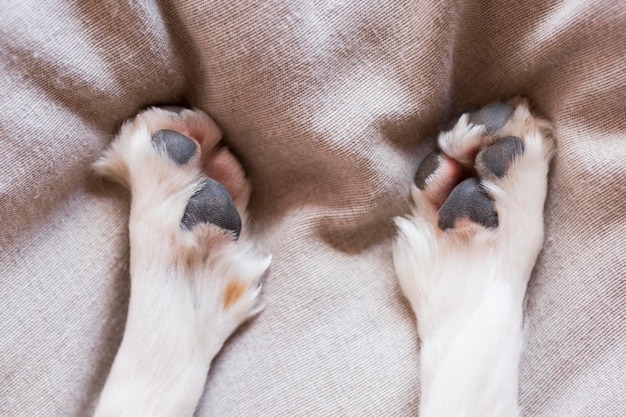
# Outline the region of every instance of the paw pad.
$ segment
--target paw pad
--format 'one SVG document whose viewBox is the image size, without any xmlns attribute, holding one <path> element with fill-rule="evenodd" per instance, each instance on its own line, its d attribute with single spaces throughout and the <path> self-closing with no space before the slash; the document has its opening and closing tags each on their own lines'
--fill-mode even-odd
<svg viewBox="0 0 626 417">
<path fill-rule="evenodd" d="M 439 211 L 438 227 L 442 230 L 454 229 L 458 224 L 466 220 L 476 223 L 488 228 L 494 228 L 498 226 L 498 218 L 495 209 L 494 201 L 487 195 L 476 178 L 468 178 L 454 188 Z"/>
<path fill-rule="evenodd" d="M 236 238 L 238 238 L 241 230 L 241 218 L 228 192 L 221 184 L 214 180 L 208 178 L 203 181 L 200 189 L 192 196 L 187 205 L 181 222 L 181 226 L 189 231 L 196 225 L 200 223 L 206 223 L 213 224 L 223 229 L 234 232 Z"/>
<path fill-rule="evenodd" d="M 496 177 L 501 178 L 505 175 L 515 158 L 523 154 L 524 150 L 524 143 L 520 138 L 513 136 L 503 138 L 499 139 L 489 146 L 480 151 L 476 159 L 477 168 L 482 174 L 493 173 Z"/>
<path fill-rule="evenodd" d="M 154 147 L 162 152 L 178 165 L 183 165 L 189 161 L 195 154 L 197 150 L 197 146 L 195 141 L 173 130 L 167 129 L 156 131 L 152 136 L 152 142 Z"/>
<path fill-rule="evenodd" d="M 494 133 L 504 126 L 513 114 L 513 108 L 505 103 L 496 102 L 488 105 L 476 111 L 470 113 L 468 121 L 473 124 L 485 126 L 487 133 L 492 134 Z"/>
<path fill-rule="evenodd" d="M 422 190 L 426 187 L 426 180 L 436 171 L 440 164 L 440 153 L 436 151 L 433 151 L 425 157 L 422 161 L 414 178 L 414 182 L 417 187 Z"/>
<path fill-rule="evenodd" d="M 495 198 L 490 194 L 491 186 L 512 188 L 516 183 L 498 181 L 510 174 L 517 159 L 527 156 L 527 134 L 532 125 L 533 120 L 526 103 L 523 101 L 515 107 L 507 103 L 495 102 L 475 111 L 468 112 L 455 119 L 455 124 L 448 130 L 442 131 L 438 138 L 438 149 L 426 156 L 422 161 L 414 178 L 415 185 L 421 192 L 415 195 L 418 211 L 427 217 L 443 231 L 460 228 L 473 224 L 487 228 L 496 228 L 499 224 Z"/>
</svg>

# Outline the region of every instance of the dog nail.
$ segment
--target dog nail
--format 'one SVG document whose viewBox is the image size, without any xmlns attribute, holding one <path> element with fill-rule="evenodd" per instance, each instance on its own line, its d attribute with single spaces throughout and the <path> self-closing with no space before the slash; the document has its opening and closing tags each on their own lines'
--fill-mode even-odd
<svg viewBox="0 0 626 417">
<path fill-rule="evenodd" d="M 415 185 L 421 190 L 425 189 L 426 180 L 436 171 L 440 164 L 440 156 L 437 151 L 433 151 L 423 158 L 415 175 L 414 180 Z"/>
<path fill-rule="evenodd" d="M 482 166 L 499 178 L 502 178 L 506 173 L 514 159 L 524 153 L 524 143 L 520 138 L 513 136 L 506 137 L 496 140 L 493 144 L 481 151 L 477 158 L 478 164 Z"/>
<path fill-rule="evenodd" d="M 507 104 L 496 102 L 498 103 L 493 103 L 486 106 L 477 111 L 471 112 L 469 116 L 469 123 L 484 125 L 486 129 L 487 133 L 493 133 L 500 129 L 506 123 L 513 113 L 513 108 Z"/>
<path fill-rule="evenodd" d="M 484 191 L 476 178 L 470 178 L 465 180 L 455 187 L 439 211 L 438 227 L 443 230 L 453 229 L 458 221 L 468 220 L 488 228 L 494 228 L 498 226 L 498 220 L 493 201 Z"/>
<path fill-rule="evenodd" d="M 188 162 L 196 152 L 196 145 L 195 141 L 175 131 L 167 129 L 156 131 L 152 136 L 153 146 L 158 149 L 162 149 L 166 152 L 167 156 L 177 164 L 182 165 Z"/>
<path fill-rule="evenodd" d="M 181 221 L 182 226 L 188 230 L 198 223 L 208 223 L 216 225 L 221 228 L 233 232 L 238 239 L 241 229 L 241 218 L 230 196 L 227 191 L 219 182 L 208 178 L 203 181 L 201 189 L 196 192 L 191 198 L 188 203 Z"/>
</svg>

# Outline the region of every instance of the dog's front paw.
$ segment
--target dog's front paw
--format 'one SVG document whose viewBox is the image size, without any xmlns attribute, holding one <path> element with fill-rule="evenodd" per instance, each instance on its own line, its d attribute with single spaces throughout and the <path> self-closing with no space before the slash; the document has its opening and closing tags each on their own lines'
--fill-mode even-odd
<svg viewBox="0 0 626 417">
<path fill-rule="evenodd" d="M 522 342 L 522 302 L 527 282 L 541 246 L 543 237 L 543 207 L 546 194 L 548 166 L 553 150 L 551 124 L 532 115 L 524 101 L 514 100 L 508 103 L 496 103 L 460 116 L 450 129 L 440 133 L 438 140 L 439 149 L 426 157 L 418 168 L 411 191 L 414 205 L 413 213 L 406 218 L 397 218 L 398 234 L 393 251 L 394 261 L 400 284 L 416 315 L 421 345 L 421 416 L 463 415 L 468 416 L 519 416 L 517 396 L 517 371 Z"/>
<path fill-rule="evenodd" d="M 411 217 L 395 219 L 399 232 L 394 249 L 394 259 L 401 286 L 416 312 L 441 317 L 446 314 L 443 310 L 452 303 L 470 302 L 488 281 L 500 281 L 522 293 L 543 241 L 543 206 L 546 195 L 548 166 L 553 153 L 552 128 L 548 122 L 532 115 L 525 101 L 517 99 L 509 103 L 495 103 L 474 112 L 463 114 L 449 130 L 440 133 L 438 140 L 439 148 L 424 159 L 417 171 L 411 193 L 415 208 Z M 440 305 L 439 309 L 430 308 L 433 304 Z"/>
<path fill-rule="evenodd" d="M 241 166 L 228 149 L 220 144 L 220 131 L 208 115 L 196 109 L 164 107 L 148 109 L 123 125 L 120 132 L 93 167 L 97 173 L 118 181 L 130 189 L 132 195 L 129 227 L 131 254 L 131 294 L 125 334 L 97 408 L 96 416 L 192 416 L 201 393 L 211 361 L 226 340 L 241 323 L 259 311 L 260 280 L 270 263 L 270 258 L 259 254 L 246 228 L 246 208 L 250 189 Z"/>
<path fill-rule="evenodd" d="M 246 209 L 250 188 L 241 165 L 221 142 L 221 132 L 215 123 L 201 110 L 176 107 L 149 108 L 123 125 L 118 135 L 93 167 L 97 173 L 118 181 L 130 189 L 132 194 L 131 215 L 129 224 L 131 245 L 131 278 L 134 286 L 144 289 L 144 293 L 136 296 L 168 299 L 170 313 L 176 314 L 171 294 L 179 293 L 179 310 L 192 312 L 199 330 L 213 350 L 242 322 L 258 311 L 260 279 L 269 264 L 269 257 L 259 255 L 246 230 Z"/>
</svg>

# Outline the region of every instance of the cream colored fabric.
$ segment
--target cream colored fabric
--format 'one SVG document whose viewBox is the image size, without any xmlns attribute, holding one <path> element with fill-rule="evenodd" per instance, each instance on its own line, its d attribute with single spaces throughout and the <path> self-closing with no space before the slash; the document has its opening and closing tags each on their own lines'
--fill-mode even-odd
<svg viewBox="0 0 626 417">
<path fill-rule="evenodd" d="M 419 400 L 418 345 L 412 313 L 399 292 L 391 261 L 392 216 L 407 212 L 408 187 L 421 157 L 431 148 L 438 127 L 458 111 L 519 94 L 527 95 L 557 125 L 558 145 L 546 210 L 546 244 L 528 288 L 527 344 L 521 362 L 521 400 L 525 416 L 626 416 L 626 132 L 626 9 L 620 1 L 498 2 L 317 0 L 135 2 L 11 0 L 0 4 L 0 416 L 90 416 L 122 335 L 129 289 L 127 227 L 129 196 L 121 187 L 93 180 L 88 165 L 112 137 L 120 123 L 147 105 L 183 101 L 206 109 L 224 129 L 227 140 L 246 167 L 255 189 L 251 202 L 253 230 L 275 259 L 265 285 L 266 312 L 231 338 L 215 362 L 197 416 L 415 416 Z"/>
</svg>

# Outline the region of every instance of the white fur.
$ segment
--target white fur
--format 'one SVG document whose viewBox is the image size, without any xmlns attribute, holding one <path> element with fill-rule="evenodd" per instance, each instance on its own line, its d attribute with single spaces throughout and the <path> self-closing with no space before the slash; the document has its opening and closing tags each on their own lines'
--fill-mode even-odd
<svg viewBox="0 0 626 417">
<path fill-rule="evenodd" d="M 463 165 L 471 165 L 473 161 L 469 156 L 475 154 L 476 150 L 490 143 L 490 136 L 485 134 L 486 130 L 484 126 L 480 125 L 474 125 L 469 122 L 469 114 L 466 113 L 461 116 L 456 124 L 448 131 L 441 132 L 438 137 L 438 143 L 442 150 L 449 156 L 453 158 Z"/>
<path fill-rule="evenodd" d="M 153 416 L 192 416 L 202 393 L 210 363 L 232 331 L 258 311 L 259 281 L 271 261 L 258 253 L 245 229 L 245 212 L 250 190 L 240 165 L 226 148 L 216 148 L 221 136 L 218 128 L 207 115 L 197 110 L 186 110 L 179 114 L 153 107 L 123 126 L 117 138 L 94 165 L 96 172 L 122 183 L 133 192 L 129 225 L 131 248 L 131 298 L 124 337 L 97 407 L 96 417 Z M 437 226 L 438 191 L 450 192 L 445 178 L 428 178 L 431 195 L 412 186 L 413 213 L 407 218 L 395 218 L 399 233 L 392 253 L 400 284 L 416 315 L 421 343 L 421 417 L 464 416 L 518 416 L 518 365 L 522 344 L 522 305 L 527 283 L 543 240 L 543 206 L 546 194 L 548 166 L 553 152 L 551 124 L 532 116 L 525 101 L 516 100 L 513 117 L 497 132 L 499 136 L 516 135 L 525 142 L 525 150 L 501 179 L 487 175 L 481 182 L 494 199 L 499 221 L 498 229 L 489 230 L 474 224 L 443 233 Z M 244 222 L 243 233 L 237 242 L 230 233 L 213 225 L 196 225 L 189 231 L 179 227 L 186 205 L 206 174 L 216 179 L 227 187 Z M 452 130 L 439 135 L 439 145 L 447 157 L 441 159 L 441 172 L 453 179 L 456 164 L 471 166 L 477 150 L 493 141 L 482 126 L 473 126 L 464 114 Z M 166 127 L 198 140 L 198 153 L 184 166 L 177 165 L 152 146 L 151 134 Z M 234 284 L 238 290 L 235 297 L 227 297 Z"/>
<path fill-rule="evenodd" d="M 525 142 L 525 152 L 515 160 L 503 178 L 482 179 L 482 184 L 494 198 L 499 220 L 499 227 L 492 230 L 475 225 L 444 232 L 437 229 L 436 209 L 422 191 L 413 185 L 411 192 L 415 206 L 411 217 L 395 219 L 399 233 L 393 248 L 394 261 L 401 287 L 416 315 L 421 345 L 421 417 L 462 416 L 518 416 L 518 367 L 522 344 L 522 306 L 527 283 L 543 242 L 543 208 L 546 194 L 548 166 L 553 153 L 551 124 L 531 115 L 525 101 L 515 100 L 516 108 L 512 118 L 498 131 L 498 136 L 516 135 Z M 438 144 L 446 154 L 462 164 L 469 164 L 477 147 L 488 145 L 491 140 L 476 136 L 483 129 L 468 123 L 465 114 L 453 129 L 440 135 Z"/>
<path fill-rule="evenodd" d="M 269 266 L 271 259 L 258 253 L 245 228 L 245 209 L 249 194 L 249 188 L 240 165 L 225 148 L 215 148 L 220 138 L 220 131 L 207 115 L 198 110 L 185 110 L 180 115 L 153 107 L 124 125 L 119 134 L 102 156 L 94 165 L 95 172 L 120 182 L 131 190 L 132 198 L 129 228 L 131 255 L 131 296 L 125 333 L 95 413 L 96 417 L 151 416 L 192 416 L 202 393 L 211 361 L 231 333 L 243 322 L 259 311 L 260 278 Z M 228 232 L 213 225 L 196 225 L 189 231 L 180 227 L 180 222 L 189 199 L 198 188 L 205 173 L 213 173 L 229 191 L 241 215 L 244 226 L 238 242 Z M 151 133 L 164 128 L 173 129 L 197 140 L 199 152 L 184 166 L 179 166 L 152 146 Z"/>
</svg>

